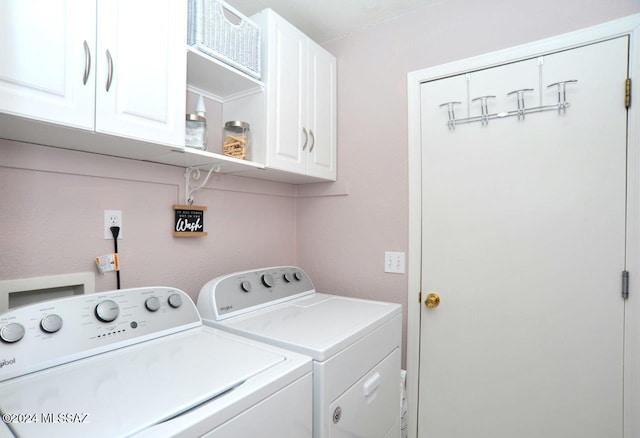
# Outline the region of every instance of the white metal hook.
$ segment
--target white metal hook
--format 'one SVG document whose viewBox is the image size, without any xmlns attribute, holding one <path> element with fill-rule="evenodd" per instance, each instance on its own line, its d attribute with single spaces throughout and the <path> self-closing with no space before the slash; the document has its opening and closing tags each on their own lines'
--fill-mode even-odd
<svg viewBox="0 0 640 438">
<path fill-rule="evenodd" d="M 550 88 L 554 86 L 557 86 L 558 103 L 557 104 L 558 108 L 558 112 L 564 111 L 569 107 L 569 103 L 566 100 L 566 85 L 569 83 L 574 83 L 579 82 L 576 80 L 569 80 L 565 81 L 562 81 L 550 84 L 546 88 Z"/>
<path fill-rule="evenodd" d="M 476 98 L 472 99 L 472 101 L 476 101 L 480 100 L 481 104 L 481 124 L 484 125 L 488 125 L 489 116 L 487 100 L 489 98 L 494 98 L 497 96 L 493 95 L 485 95 L 487 96 L 483 96 Z"/>
<path fill-rule="evenodd" d="M 459 101 L 450 101 L 452 102 L 447 102 L 439 105 L 439 107 L 447 106 L 448 114 L 448 120 L 447 124 L 450 130 L 456 129 L 455 128 L 455 120 L 454 105 L 457 104 L 461 104 L 461 102 Z"/>
<path fill-rule="evenodd" d="M 525 111 L 524 97 L 524 93 L 530 91 L 535 91 L 531 88 L 524 88 L 526 89 L 521 89 L 517 90 L 507 93 L 507 95 L 517 94 L 517 106 L 518 104 L 517 113 L 518 119 L 524 119 Z"/>
</svg>

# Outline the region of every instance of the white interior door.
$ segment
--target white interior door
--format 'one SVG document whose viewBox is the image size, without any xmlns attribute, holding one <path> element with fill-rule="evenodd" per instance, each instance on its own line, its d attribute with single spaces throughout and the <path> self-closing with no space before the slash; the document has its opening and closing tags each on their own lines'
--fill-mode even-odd
<svg viewBox="0 0 640 438">
<path fill-rule="evenodd" d="M 512 438 L 623 437 L 623 333 L 624 301 L 621 295 L 621 274 L 625 267 L 626 149 L 626 110 L 624 106 L 624 81 L 627 76 L 628 39 L 624 37 L 553 54 L 426 83 L 421 86 L 422 168 L 422 294 L 438 293 L 441 300 L 438 307 L 421 309 L 418 436 L 422 438 Z M 456 100 L 456 118 L 480 115 L 480 102 L 470 100 L 485 95 L 497 96 L 487 99 L 489 113 L 505 112 L 517 108 L 517 94 L 506 94 L 517 89 L 533 88 L 524 94 L 526 107 L 557 103 L 557 87 L 547 88 L 550 83 L 574 79 L 579 82 L 566 85 L 567 109 L 526 114 L 524 120 L 508 117 L 447 127 L 447 110 L 438 104 Z"/>
</svg>

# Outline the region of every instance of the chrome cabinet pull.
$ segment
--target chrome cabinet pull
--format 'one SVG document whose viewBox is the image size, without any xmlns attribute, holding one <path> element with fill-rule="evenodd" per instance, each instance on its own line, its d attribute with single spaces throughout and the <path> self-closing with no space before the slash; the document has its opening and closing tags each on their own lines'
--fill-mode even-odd
<svg viewBox="0 0 640 438">
<path fill-rule="evenodd" d="M 315 138 L 314 134 L 312 130 L 309 131 L 312 139 L 312 144 L 311 144 L 309 152 L 312 152 L 315 145 Z"/>
<path fill-rule="evenodd" d="M 112 81 L 113 75 L 113 61 L 109 50 L 107 48 L 106 53 L 108 65 L 108 75 L 106 85 L 106 91 L 109 92 Z"/>
<path fill-rule="evenodd" d="M 305 135 L 305 139 L 304 144 L 302 148 L 303 152 L 305 150 L 308 142 L 308 134 L 306 128 L 303 127 L 303 132 Z"/>
<path fill-rule="evenodd" d="M 84 46 L 85 58 L 85 66 L 83 78 L 83 85 L 86 85 L 88 80 L 91 68 L 91 58 L 90 49 L 86 40 L 85 39 L 83 46 Z"/>
</svg>

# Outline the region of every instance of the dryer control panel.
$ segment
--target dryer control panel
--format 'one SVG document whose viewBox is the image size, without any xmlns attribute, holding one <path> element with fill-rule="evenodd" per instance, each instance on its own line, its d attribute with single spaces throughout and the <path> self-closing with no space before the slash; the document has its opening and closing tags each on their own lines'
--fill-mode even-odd
<svg viewBox="0 0 640 438">
<path fill-rule="evenodd" d="M 186 293 L 177 289 L 165 287 L 145 287 L 74 296 L 41 302 L 12 309 L 0 315 L 0 382 L 5 380 L 75 360 L 127 346 L 198 326 L 202 324 L 194 303 Z"/>
<path fill-rule="evenodd" d="M 201 290 L 197 302 L 198 310 L 203 319 L 221 320 L 316 292 L 308 275 L 299 268 L 291 266 L 282 266 L 239 272 L 215 278 L 204 285 Z"/>
</svg>

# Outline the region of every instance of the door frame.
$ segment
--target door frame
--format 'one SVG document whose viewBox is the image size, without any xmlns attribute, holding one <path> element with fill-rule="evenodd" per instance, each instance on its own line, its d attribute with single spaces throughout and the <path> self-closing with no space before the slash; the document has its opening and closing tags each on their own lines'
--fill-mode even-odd
<svg viewBox="0 0 640 438">
<path fill-rule="evenodd" d="M 632 103 L 628 113 L 627 190 L 627 232 L 626 269 L 630 272 L 629 297 L 625 304 L 624 375 L 624 437 L 640 436 L 640 417 L 631 413 L 640 411 L 640 279 L 640 257 L 640 13 L 573 32 L 511 48 L 408 73 L 408 136 L 409 232 L 407 271 L 408 279 L 407 304 L 407 414 L 408 438 L 417 438 L 420 349 L 420 322 L 422 305 L 418 297 L 421 289 L 422 241 L 421 227 L 422 223 L 422 167 L 420 105 L 420 86 L 423 82 L 466 72 L 474 69 L 491 67 L 510 62 L 542 55 L 558 50 L 567 49 L 624 35 L 630 35 L 629 66 L 629 76 L 632 80 Z"/>
</svg>

